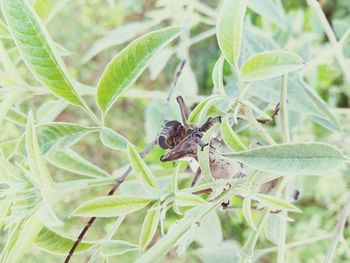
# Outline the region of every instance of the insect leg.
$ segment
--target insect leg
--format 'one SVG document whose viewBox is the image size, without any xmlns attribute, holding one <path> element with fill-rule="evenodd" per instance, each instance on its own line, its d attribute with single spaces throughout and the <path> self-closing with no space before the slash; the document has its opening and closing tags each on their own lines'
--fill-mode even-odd
<svg viewBox="0 0 350 263">
<path fill-rule="evenodd" d="M 271 116 L 271 119 L 270 120 L 258 119 L 257 120 L 258 122 L 262 124 L 266 124 L 272 121 L 278 116 L 280 109 L 280 103 L 277 103 L 277 104 L 273 113 Z"/>
<path fill-rule="evenodd" d="M 207 120 L 199 129 L 200 132 L 205 132 L 211 128 L 215 123 L 220 122 L 220 124 L 222 120 L 220 119 L 223 117 L 219 116 L 215 116 L 217 117 L 209 117 Z"/>
<path fill-rule="evenodd" d="M 183 96 L 177 96 L 176 100 L 177 100 L 178 103 L 180 108 L 181 114 L 183 125 L 186 128 L 188 128 L 188 125 L 187 120 L 190 114 L 190 110 L 189 110 L 182 97 Z"/>
<path fill-rule="evenodd" d="M 191 187 L 195 186 L 197 182 L 200 177 L 201 173 L 201 169 L 199 167 L 196 172 L 193 180 L 191 184 Z"/>
</svg>

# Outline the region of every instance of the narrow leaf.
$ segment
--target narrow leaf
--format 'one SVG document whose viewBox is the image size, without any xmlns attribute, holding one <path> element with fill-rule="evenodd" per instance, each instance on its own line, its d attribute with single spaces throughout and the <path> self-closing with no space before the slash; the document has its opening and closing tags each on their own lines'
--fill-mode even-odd
<svg viewBox="0 0 350 263">
<path fill-rule="evenodd" d="M 218 43 L 222 53 L 225 58 L 229 63 L 237 66 L 241 50 L 242 34 L 243 23 L 247 5 L 247 0 L 226 0 L 224 3 L 216 26 Z"/>
<path fill-rule="evenodd" d="M 61 10 L 68 1 L 69 0 L 35 0 L 35 2 L 33 6 L 35 11 L 40 18 L 47 23 L 52 18 Z"/>
<path fill-rule="evenodd" d="M 145 218 L 142 225 L 139 241 L 140 251 L 144 251 L 152 240 L 156 232 L 159 223 L 161 207 L 158 201 L 154 206 L 148 210 Z"/>
<path fill-rule="evenodd" d="M 237 152 L 243 151 L 247 149 L 245 145 L 242 142 L 237 135 L 233 130 L 227 118 L 224 118 L 224 119 L 221 124 L 220 129 L 222 137 L 225 143 L 232 151 Z"/>
<path fill-rule="evenodd" d="M 82 63 L 86 63 L 95 56 L 108 48 L 116 45 L 120 45 L 135 38 L 135 37 L 158 23 L 158 21 L 148 20 L 144 21 L 140 21 L 129 23 L 122 25 L 111 31 L 106 33 L 103 37 L 94 42 L 82 59 Z"/>
<path fill-rule="evenodd" d="M 189 193 L 180 192 L 176 192 L 175 197 L 175 201 L 177 206 L 181 207 L 194 206 L 206 203 L 207 202 L 200 197 L 196 195 Z"/>
<path fill-rule="evenodd" d="M 188 123 L 191 124 L 202 124 L 205 120 L 206 115 L 207 117 L 207 113 L 211 107 L 218 104 L 219 102 L 223 100 L 223 97 L 218 95 L 213 95 L 205 99 L 201 102 L 193 109 L 188 118 Z"/>
<path fill-rule="evenodd" d="M 202 149 L 198 145 L 197 153 L 198 157 L 198 161 L 201 171 L 201 173 L 204 178 L 207 182 L 209 182 L 213 181 L 213 177 L 211 171 L 209 156 L 209 152 L 210 144 Z M 205 133 L 202 139 L 203 143 L 210 143 L 211 140 L 214 132 L 218 126 L 214 125 L 210 130 Z"/>
<path fill-rule="evenodd" d="M 226 154 L 227 156 L 237 161 L 245 164 L 254 168 L 269 172 L 287 174 L 301 174 L 305 175 L 312 174 L 324 174 L 339 167 L 344 162 L 345 158 L 342 152 L 341 152 L 336 148 L 328 144 L 315 142 L 315 143 L 282 144 L 273 146 L 265 146 L 256 148 L 243 152 Z"/>
<path fill-rule="evenodd" d="M 53 186 L 54 183 L 52 179 L 49 171 L 46 165 L 43 157 L 41 153 L 37 136 L 35 128 L 33 124 L 33 118 L 32 114 L 29 114 L 28 123 L 26 128 L 25 137 L 25 147 L 28 159 L 29 166 L 31 171 L 32 175 L 39 179 L 40 184 L 43 189 L 50 190 Z"/>
<path fill-rule="evenodd" d="M 127 149 L 130 162 L 134 172 L 136 176 L 140 181 L 153 188 L 155 188 L 158 186 L 155 178 L 152 172 L 148 166 L 145 163 L 136 150 L 132 145 L 128 144 L 128 145 Z"/>
<path fill-rule="evenodd" d="M 181 29 L 177 27 L 171 27 L 161 30 L 152 32 L 132 42 L 112 60 L 105 70 L 99 82 L 97 92 L 97 102 L 104 115 L 106 114 L 121 94 L 124 91 L 134 83 L 148 65 L 155 54 L 172 41 L 176 37 L 180 34 Z"/>
<path fill-rule="evenodd" d="M 58 96 L 75 105 L 83 106 L 81 99 L 74 88 L 63 62 L 60 57 L 53 53 L 53 44 L 49 37 L 49 36 L 45 29 L 41 24 L 37 16 L 31 8 L 26 0 L 1 0 L 3 13 L 6 19 L 10 31 L 17 46 L 20 51 L 27 66 L 38 80 L 49 88 L 51 92 Z"/>
<path fill-rule="evenodd" d="M 120 255 L 137 250 L 137 246 L 128 242 L 120 240 L 107 240 L 109 241 L 104 241 L 101 245 L 101 251 L 104 256 L 109 256 L 107 257 L 113 256 Z"/>
<path fill-rule="evenodd" d="M 291 52 L 282 50 L 274 50 L 260 53 L 252 56 L 247 59 L 242 66 L 242 81 L 254 81 L 266 79 L 275 77 L 280 76 L 284 74 L 298 70 L 304 67 L 305 64 L 301 57 Z"/>
<path fill-rule="evenodd" d="M 100 139 L 103 144 L 108 147 L 113 149 L 118 150 L 125 151 L 127 148 L 127 144 L 128 142 L 126 138 L 109 128 L 103 127 L 100 132 Z"/>
<path fill-rule="evenodd" d="M 251 198 L 248 196 L 244 198 L 242 206 L 242 211 L 245 218 L 249 226 L 256 231 L 256 227 L 252 216 L 251 203 Z"/>
<path fill-rule="evenodd" d="M 34 244 L 41 249 L 49 253 L 59 255 L 65 255 L 68 253 L 75 241 L 75 238 L 71 238 L 61 234 L 53 230 L 44 227 L 36 238 Z M 92 242 L 80 242 L 75 252 L 77 254 L 84 252 L 92 247 L 95 244 Z"/>
<path fill-rule="evenodd" d="M 78 141 L 83 137 L 88 134 L 92 132 L 98 131 L 98 129 L 85 127 L 77 124 L 60 122 L 55 122 L 57 123 L 53 123 L 38 125 L 37 130 L 38 128 L 38 136 L 41 150 L 44 155 L 54 147 L 66 148 L 66 147 L 70 146 Z"/>
<path fill-rule="evenodd" d="M 129 196 L 125 195 L 123 196 L 108 196 L 96 198 L 92 200 L 85 202 L 75 210 L 72 214 L 74 216 L 78 216 L 89 217 L 93 216 L 100 217 L 114 217 L 122 215 L 126 215 L 134 212 L 143 208 L 153 200 L 143 197 Z"/>
<path fill-rule="evenodd" d="M 109 176 L 108 173 L 103 170 L 82 157 L 74 151 L 68 149 L 64 151 L 53 151 L 49 153 L 46 157 L 49 162 L 55 166 L 70 172 L 82 175 L 93 177 Z"/>
<path fill-rule="evenodd" d="M 223 71 L 224 61 L 224 57 L 221 55 L 215 64 L 212 74 L 212 79 L 214 87 L 213 89 L 213 93 L 216 92 L 223 94 L 225 94 L 223 79 Z"/>
<path fill-rule="evenodd" d="M 299 208 L 292 204 L 284 200 L 273 196 L 262 194 L 256 194 L 255 197 L 260 203 L 272 209 L 276 209 L 286 211 L 292 212 L 296 212 L 301 213 L 301 211 Z"/>
</svg>

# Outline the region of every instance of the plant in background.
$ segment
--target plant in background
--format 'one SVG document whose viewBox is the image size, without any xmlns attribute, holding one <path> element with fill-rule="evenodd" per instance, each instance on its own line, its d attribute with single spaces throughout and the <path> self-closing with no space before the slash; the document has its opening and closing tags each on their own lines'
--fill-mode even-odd
<svg viewBox="0 0 350 263">
<path fill-rule="evenodd" d="M 332 262 L 340 242 L 344 253 L 339 256 L 350 259 L 348 244 L 343 234 L 350 207 L 350 196 L 345 189 L 341 194 L 342 205 L 333 231 L 314 234 L 299 228 L 303 209 L 293 204 L 312 175 L 327 179 L 327 174 L 344 177 L 348 175 L 349 152 L 346 143 L 339 143 L 335 138 L 348 139 L 346 123 L 335 115 L 340 112 L 349 117 L 349 109 L 330 109 L 314 89 L 317 83 L 316 69 L 330 49 L 341 71 L 342 80 L 336 89 L 348 87 L 350 81 L 349 62 L 342 45 L 348 40 L 349 30 L 338 40 L 320 6 L 315 0 L 308 0 L 311 13 L 322 26 L 331 46 L 315 43 L 325 53 L 315 58 L 303 41 L 294 44 L 294 39 L 320 39 L 323 33 L 305 33 L 303 27 L 293 24 L 298 12 L 286 14 L 280 0 L 224 0 L 215 9 L 201 1 L 156 1 L 153 10 L 147 12 L 147 20 L 129 23 L 112 31 L 94 43 L 81 60 L 85 64 L 108 47 L 129 42 L 106 66 L 95 88 L 87 86 L 72 77 L 62 58 L 70 52 L 52 40 L 45 26 L 68 1 L 36 1 L 32 4 L 25 0 L 0 0 L 4 20 L 0 24 L 1 89 L 0 123 L 3 127 L 0 146 L 0 200 L 1 262 L 21 262 L 32 244 L 49 254 L 60 255 L 52 258 L 58 262 L 88 256 L 90 262 L 106 261 L 129 255 L 128 261 L 155 262 L 176 248 L 177 255 L 206 262 L 250 262 L 261 259 L 274 252 L 270 259 L 279 262 L 291 262 L 304 259 L 302 253 L 293 255 L 287 250 L 326 239 L 330 245 L 322 251 L 325 262 Z M 124 136 L 110 127 L 108 118 L 122 97 L 158 97 L 147 108 L 145 115 L 148 145 L 140 153 L 132 142 L 130 133 Z M 191 64 L 200 58 L 193 58 L 189 47 L 214 36 L 218 41 L 218 56 L 212 72 L 213 92 L 207 96 L 199 96 L 195 70 Z M 98 153 L 105 148 L 122 153 L 131 165 L 111 173 L 82 157 L 73 149 L 89 135 L 94 138 L 94 150 Z M 157 78 L 174 54 L 186 63 L 181 63 L 169 92 L 139 90 L 135 96 L 132 87 L 147 67 L 153 80 Z M 85 237 L 97 218 L 110 218 L 112 223 L 105 235 L 89 242 Z M 73 198 L 83 191 L 93 192 L 96 187 L 111 188 L 108 194 L 80 199 L 62 209 L 62 203 L 68 198 Z M 229 221 L 239 222 L 242 217 L 246 227 L 238 237 L 231 235 L 233 226 L 223 228 L 222 209 L 230 216 Z M 66 230 L 72 217 L 91 218 L 77 238 Z M 57 121 L 58 115 L 72 110 L 79 113 L 84 121 Z M 141 229 L 137 238 L 115 234 L 122 226 Z M 138 226 L 128 221 L 128 217 L 143 210 L 145 214 Z M 67 179 L 66 173 L 84 176 L 84 179 Z M 184 101 L 198 103 L 191 111 Z M 158 157 L 146 162 L 145 156 L 152 155 Z M 205 27 L 193 37 L 191 32 Z M 163 161 L 173 161 L 174 165 L 165 165 Z M 264 243 L 263 248 L 257 249 L 259 241 Z M 175 96 L 181 109 L 176 109 Z M 115 122 L 128 122 L 125 118 Z"/>
</svg>

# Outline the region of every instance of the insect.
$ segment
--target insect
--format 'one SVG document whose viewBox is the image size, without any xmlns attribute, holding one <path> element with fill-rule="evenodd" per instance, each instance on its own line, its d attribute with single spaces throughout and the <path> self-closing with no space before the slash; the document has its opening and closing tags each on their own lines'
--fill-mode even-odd
<svg viewBox="0 0 350 263">
<path fill-rule="evenodd" d="M 189 157 L 198 161 L 198 149 L 202 150 L 206 147 L 209 147 L 209 159 L 210 167 L 213 177 L 218 179 L 223 178 L 231 178 L 237 174 L 241 173 L 239 164 L 228 159 L 220 155 L 217 150 L 222 144 L 215 138 L 208 143 L 204 143 L 202 140 L 203 134 L 207 131 L 216 123 L 221 122 L 221 116 L 213 117 L 209 117 L 205 123 L 201 126 L 192 125 L 188 124 L 187 120 L 190 112 L 182 97 L 178 96 L 176 99 L 179 105 L 181 113 L 182 123 L 174 120 L 166 121 L 161 132 L 157 138 L 157 142 L 160 147 L 169 151 L 159 159 L 163 162 L 173 161 L 188 157 Z M 192 183 L 193 186 L 199 178 L 201 172 L 199 166 L 195 173 L 195 177 Z"/>
</svg>

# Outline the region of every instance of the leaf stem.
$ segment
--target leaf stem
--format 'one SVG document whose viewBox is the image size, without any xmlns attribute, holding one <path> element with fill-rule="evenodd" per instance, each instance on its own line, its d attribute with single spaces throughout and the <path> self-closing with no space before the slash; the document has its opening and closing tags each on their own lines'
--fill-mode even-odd
<svg viewBox="0 0 350 263">
<path fill-rule="evenodd" d="M 334 54 L 345 76 L 349 83 L 350 83 L 350 71 L 343 53 L 342 46 L 338 41 L 320 5 L 316 0 L 307 0 L 308 5 L 309 5 L 312 10 L 316 15 L 321 23 L 321 24 L 326 35 L 329 40 L 330 44 L 332 45 Z"/>
<path fill-rule="evenodd" d="M 327 256 L 324 262 L 327 263 L 333 262 L 332 261 L 332 259 L 337 246 L 338 241 L 340 240 L 343 234 L 344 229 L 346 221 L 349 215 L 350 211 L 350 193 L 347 198 L 344 206 L 341 212 L 339 217 L 338 222 L 335 229 L 332 241 L 330 248 L 329 248 Z"/>
</svg>

